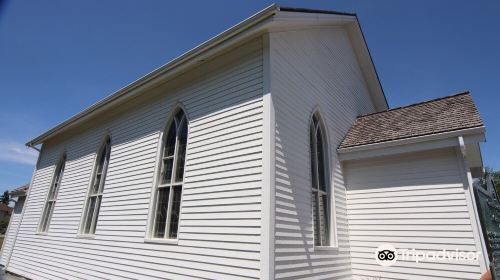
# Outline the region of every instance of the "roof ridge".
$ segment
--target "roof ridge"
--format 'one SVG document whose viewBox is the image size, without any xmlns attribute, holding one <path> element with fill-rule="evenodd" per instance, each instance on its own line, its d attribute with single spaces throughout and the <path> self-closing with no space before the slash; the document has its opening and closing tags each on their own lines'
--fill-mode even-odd
<svg viewBox="0 0 500 280">
<path fill-rule="evenodd" d="M 277 5 L 280 11 L 291 12 L 313 13 L 328 14 L 342 15 L 349 16 L 357 16 L 357 14 L 352 12 L 343 12 L 335 10 L 321 9 L 314 9 L 308 8 L 294 7 Z"/>
<path fill-rule="evenodd" d="M 441 100 L 456 97 L 462 95 L 470 95 L 470 91 L 466 91 L 450 95 L 432 99 L 420 102 L 407 105 L 396 107 L 388 110 L 370 113 L 358 116 L 357 119 L 368 116 L 387 112 L 391 112 L 394 111 L 411 107 L 413 107 L 424 104 Z"/>
</svg>

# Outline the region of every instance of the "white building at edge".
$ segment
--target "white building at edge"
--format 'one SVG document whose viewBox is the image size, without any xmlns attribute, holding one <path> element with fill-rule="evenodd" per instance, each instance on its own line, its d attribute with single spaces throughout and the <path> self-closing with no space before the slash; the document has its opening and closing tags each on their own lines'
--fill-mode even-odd
<svg viewBox="0 0 500 280">
<path fill-rule="evenodd" d="M 22 210 L 14 215 L 6 236 L 0 262 L 7 271 L 31 279 L 373 279 L 476 279 L 487 270 L 488 261 L 471 182 L 482 168 L 479 143 L 485 141 L 485 129 L 469 92 L 389 110 L 356 15 L 331 11 L 288 8 L 272 5 L 100 101 L 27 143 L 41 151 Z M 402 258 L 389 267 L 377 264 L 375 251 L 382 244 L 389 244 L 398 250 L 479 252 L 480 257 L 474 260 L 418 262 Z"/>
</svg>

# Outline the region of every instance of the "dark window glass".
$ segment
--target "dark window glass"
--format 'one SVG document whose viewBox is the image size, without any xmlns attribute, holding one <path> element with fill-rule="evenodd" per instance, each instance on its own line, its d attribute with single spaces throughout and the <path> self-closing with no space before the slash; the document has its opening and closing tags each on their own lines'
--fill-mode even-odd
<svg viewBox="0 0 500 280">
<path fill-rule="evenodd" d="M 319 205 L 320 209 L 319 221 L 321 233 L 321 244 L 326 245 L 330 244 L 329 243 L 329 224 L 328 219 L 328 196 L 325 194 L 321 194 L 323 195 L 320 195 Z"/>
<path fill-rule="evenodd" d="M 111 141 L 109 137 L 108 137 L 101 148 L 96 159 L 96 163 L 95 172 L 90 191 L 87 200 L 85 215 L 83 219 L 83 234 L 94 234 L 96 229 L 102 198 L 105 183 L 105 179 L 107 171 L 109 165 L 111 146 Z"/>
<path fill-rule="evenodd" d="M 90 197 L 86 215 L 86 220 L 84 228 L 84 233 L 89 233 L 91 228 L 92 221 L 92 217 L 95 209 L 96 197 L 94 196 L 95 197 Z"/>
<path fill-rule="evenodd" d="M 188 130 L 187 126 L 187 122 L 184 118 L 181 125 L 181 129 L 179 135 L 179 140 L 178 145 L 179 145 L 177 153 L 176 179 L 176 182 L 179 182 L 183 180 L 184 172 L 185 156 L 186 152 L 187 140 L 187 134 Z"/>
<path fill-rule="evenodd" d="M 327 144 L 325 141 L 325 137 L 320 118 L 315 114 L 312 118 L 310 129 L 310 142 L 311 178 L 312 191 L 311 193 L 312 199 L 312 211 L 314 238 L 314 244 L 317 246 L 326 246 L 330 244 L 329 214 L 330 216 L 329 195 L 330 188 L 329 183 L 329 173 L 330 175 L 327 153 Z"/>
<path fill-rule="evenodd" d="M 63 175 L 65 164 L 66 157 L 64 154 L 62 158 L 56 167 L 53 179 L 50 187 L 48 191 L 47 199 L 44 210 L 43 209 L 41 220 L 39 231 L 43 232 L 47 232 L 50 225 L 50 223 L 54 209 L 56 200 L 57 200 L 57 196 L 61 183 Z"/>
<path fill-rule="evenodd" d="M 188 133 L 188 121 L 183 111 L 179 110 L 175 115 L 168 128 L 164 145 L 165 145 L 161 163 L 160 183 L 157 187 L 157 198 L 155 210 L 155 220 L 153 228 L 152 236 L 156 238 L 170 238 L 174 239 L 178 236 L 181 200 L 182 198 L 182 184 L 184 177 L 184 170 Z"/>
<path fill-rule="evenodd" d="M 177 238 L 178 228 L 178 224 L 180 213 L 181 196 L 182 190 L 182 186 L 175 186 L 177 187 L 173 187 L 174 193 L 173 192 L 172 205 L 170 223 L 169 238 Z"/>
<path fill-rule="evenodd" d="M 158 192 L 157 208 L 156 211 L 155 224 L 154 237 L 159 238 L 164 238 L 166 227 L 167 216 L 169 200 L 169 194 L 170 188 L 160 188 Z"/>
<path fill-rule="evenodd" d="M 163 173 L 162 180 L 161 184 L 168 184 L 171 182 L 173 167 L 173 158 L 163 159 L 163 169 L 164 169 Z"/>
<path fill-rule="evenodd" d="M 327 173 L 325 162 L 324 160 L 325 156 L 325 152 L 323 142 L 323 137 L 322 132 L 320 127 L 318 127 L 317 136 L 316 134 L 317 146 L 317 154 L 316 154 L 318 165 L 318 188 L 321 190 L 326 191 L 326 185 L 325 181 L 326 171 Z"/>
<path fill-rule="evenodd" d="M 174 154 L 176 141 L 177 131 L 177 125 L 175 121 L 173 121 L 167 135 L 165 146 L 165 148 L 164 157 L 173 156 Z"/>
</svg>

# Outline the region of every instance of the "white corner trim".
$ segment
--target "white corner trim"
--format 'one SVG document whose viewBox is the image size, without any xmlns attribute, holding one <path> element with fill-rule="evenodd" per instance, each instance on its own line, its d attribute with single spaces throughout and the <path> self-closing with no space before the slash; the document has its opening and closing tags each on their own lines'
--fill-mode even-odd
<svg viewBox="0 0 500 280">
<path fill-rule="evenodd" d="M 477 252 L 481 252 L 481 256 L 478 261 L 481 269 L 481 274 L 487 271 L 489 266 L 489 262 L 487 250 L 482 229 L 479 218 L 479 214 L 475 198 L 473 186 L 473 181 L 471 173 L 467 159 L 467 153 L 465 143 L 463 136 L 458 136 L 457 140 L 458 140 L 457 154 L 459 165 L 461 169 L 461 174 L 463 174 L 464 190 L 468 210 L 470 215 L 472 228 L 473 233 Z"/>
<path fill-rule="evenodd" d="M 457 146 L 456 137 L 463 136 L 464 142 L 466 144 L 476 143 L 485 141 L 485 127 L 477 127 L 475 128 L 433 134 L 397 140 L 346 148 L 341 149 L 337 149 L 338 154 L 341 161 L 358 159 L 372 157 L 411 152 Z"/>
<path fill-rule="evenodd" d="M 262 215 L 261 224 L 261 256 L 260 260 L 261 264 L 261 279 L 266 280 L 270 280 L 274 279 L 274 241 L 275 193 L 274 189 L 275 185 L 275 149 L 274 145 L 275 141 L 275 115 L 271 92 L 270 49 L 270 34 L 268 33 L 263 36 L 263 142 L 262 147 L 263 151 L 262 158 L 262 206 L 261 211 Z"/>
</svg>

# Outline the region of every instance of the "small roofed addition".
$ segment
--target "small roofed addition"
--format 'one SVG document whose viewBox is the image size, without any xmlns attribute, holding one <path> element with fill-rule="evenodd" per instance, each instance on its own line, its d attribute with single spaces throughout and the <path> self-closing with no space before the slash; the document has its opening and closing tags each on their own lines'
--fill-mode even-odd
<svg viewBox="0 0 500 280">
<path fill-rule="evenodd" d="M 448 132 L 485 126 L 483 122 L 469 92 L 466 92 L 454 95 L 397 108 L 367 115 L 359 116 L 340 145 L 339 149 L 349 148 L 366 145 L 428 135 Z"/>
</svg>

